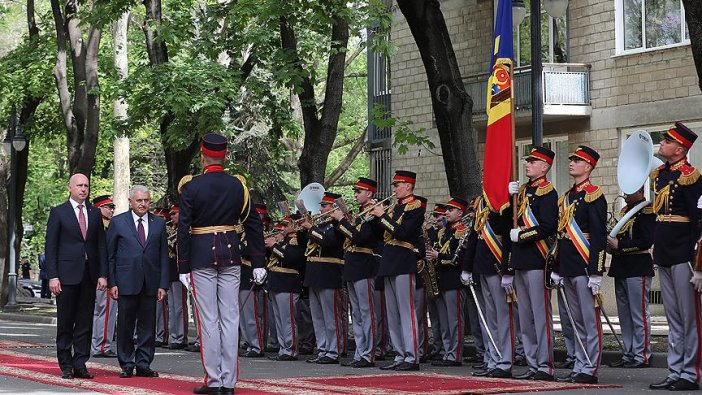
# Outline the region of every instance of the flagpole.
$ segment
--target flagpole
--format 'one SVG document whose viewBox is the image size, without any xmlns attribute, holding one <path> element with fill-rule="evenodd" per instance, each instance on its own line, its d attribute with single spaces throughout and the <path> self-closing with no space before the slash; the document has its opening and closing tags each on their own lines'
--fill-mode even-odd
<svg viewBox="0 0 702 395">
<path fill-rule="evenodd" d="M 516 143 L 515 116 L 514 76 L 514 63 L 512 63 L 509 73 L 510 73 L 510 92 L 511 98 L 510 102 L 511 106 L 511 134 L 512 150 L 511 148 L 512 157 L 511 180 L 514 181 L 518 180 L 517 169 L 518 153 L 515 154 Z M 513 229 L 518 228 L 518 210 L 517 203 L 518 193 L 511 196 Z M 513 58 L 511 62 L 515 62 Z"/>
</svg>

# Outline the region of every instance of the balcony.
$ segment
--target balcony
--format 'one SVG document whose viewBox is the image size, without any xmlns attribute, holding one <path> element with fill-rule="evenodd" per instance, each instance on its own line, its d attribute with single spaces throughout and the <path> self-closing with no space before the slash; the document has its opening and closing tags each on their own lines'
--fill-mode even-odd
<svg viewBox="0 0 702 395">
<path fill-rule="evenodd" d="M 590 117 L 592 110 L 590 103 L 590 64 L 557 63 L 544 63 L 542 74 L 544 113 L 544 121 L 548 122 L 575 118 Z M 516 117 L 516 123 L 530 122 L 532 104 L 531 95 L 531 67 L 515 68 L 514 77 L 514 90 Z M 474 123 L 483 123 L 487 121 L 487 116 L 485 111 L 487 95 L 486 94 L 488 73 L 464 77 L 464 85 L 474 102 L 472 114 Z"/>
</svg>

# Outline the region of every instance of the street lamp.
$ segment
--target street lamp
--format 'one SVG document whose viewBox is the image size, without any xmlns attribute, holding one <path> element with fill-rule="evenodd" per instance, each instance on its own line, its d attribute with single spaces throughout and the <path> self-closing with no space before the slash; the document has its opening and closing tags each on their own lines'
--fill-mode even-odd
<svg viewBox="0 0 702 395">
<path fill-rule="evenodd" d="M 541 0 L 531 0 L 530 7 L 531 71 L 532 115 L 532 144 L 536 146 L 541 146 L 543 142 L 543 94 L 542 71 L 541 49 L 542 45 L 541 38 Z M 565 15 L 568 5 L 568 0 L 543 0 L 546 11 L 552 18 L 559 18 Z M 518 28 L 526 14 L 523 0 L 513 0 L 513 24 Z"/>
<path fill-rule="evenodd" d="M 17 153 L 25 149 L 27 142 L 17 121 L 16 107 L 12 107 L 7 134 L 2 146 L 4 153 L 10 155 L 10 163 L 11 173 L 8 191 L 8 252 L 9 263 L 8 284 L 8 303 L 3 307 L 3 311 L 10 312 L 20 310 L 16 300 L 17 277 L 16 268 L 17 252 L 15 246 L 16 237 L 15 225 L 16 201 L 15 201 L 17 185 Z"/>
</svg>

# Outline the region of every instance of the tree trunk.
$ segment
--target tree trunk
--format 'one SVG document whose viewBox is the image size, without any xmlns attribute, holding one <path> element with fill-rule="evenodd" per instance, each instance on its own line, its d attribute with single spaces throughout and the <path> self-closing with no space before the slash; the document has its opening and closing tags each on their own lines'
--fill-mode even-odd
<svg viewBox="0 0 702 395">
<path fill-rule="evenodd" d="M 427 77 L 432 100 L 432 106 L 440 140 L 445 169 L 451 195 L 467 197 L 481 194 L 480 170 L 472 128 L 472 99 L 465 90 L 456 58 L 444 18 L 438 0 L 397 0 L 398 6 L 406 19 L 421 55 Z"/>
<path fill-rule="evenodd" d="M 119 135 L 115 137 L 113 144 L 114 154 L 114 177 L 112 198 L 116 206 L 115 214 L 119 214 L 128 210 L 128 192 L 130 184 L 130 145 L 129 138 L 125 135 Z M 129 12 L 125 12 L 113 25 L 113 49 L 114 63 L 121 80 L 127 79 L 128 73 L 127 38 Z M 126 122 L 128 106 L 124 98 L 118 98 L 113 103 L 113 111 L 115 120 L 120 123 Z"/>
<path fill-rule="evenodd" d="M 325 184 L 325 188 L 337 185 L 338 181 L 349 168 L 353 162 L 359 154 L 363 149 L 365 145 L 367 130 L 367 125 L 363 132 L 356 139 L 351 149 L 340 165 L 334 170 L 326 180 Z"/>
<path fill-rule="evenodd" d="M 702 91 L 702 2 L 698 0 L 682 0 L 684 7 L 689 36 L 691 43 L 692 53 L 695 64 L 698 77 L 698 85 Z"/>
<path fill-rule="evenodd" d="M 8 216 L 9 210 L 5 209 L 0 211 L 0 276 L 2 283 L 0 283 L 0 306 L 4 306 L 7 302 L 8 298 L 8 275 L 9 271 L 8 248 Z M 10 163 L 10 155 L 0 154 L 0 201 L 6 209 L 9 205 L 8 195 L 9 185 L 9 180 L 8 176 Z M 0 137 L 5 138 L 5 132 Z M 5 128 L 2 129 L 6 132 Z"/>
</svg>

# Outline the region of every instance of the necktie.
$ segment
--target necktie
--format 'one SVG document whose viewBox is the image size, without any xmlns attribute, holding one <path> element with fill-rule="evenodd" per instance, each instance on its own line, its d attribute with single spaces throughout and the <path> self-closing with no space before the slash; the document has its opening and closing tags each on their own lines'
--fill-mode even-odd
<svg viewBox="0 0 702 395">
<path fill-rule="evenodd" d="M 81 204 L 77 206 L 79 210 L 78 219 L 81 232 L 82 235 L 85 241 L 86 238 L 87 232 L 87 225 L 85 216 L 83 210 L 83 205 Z"/>
<path fill-rule="evenodd" d="M 138 235 L 138 239 L 143 248 L 145 245 L 146 239 L 144 227 L 142 222 L 143 220 L 144 219 L 140 218 L 138 220 L 138 227 L 137 231 Z"/>
</svg>

